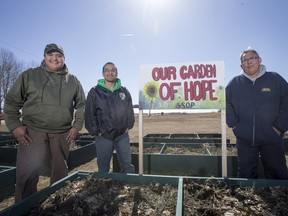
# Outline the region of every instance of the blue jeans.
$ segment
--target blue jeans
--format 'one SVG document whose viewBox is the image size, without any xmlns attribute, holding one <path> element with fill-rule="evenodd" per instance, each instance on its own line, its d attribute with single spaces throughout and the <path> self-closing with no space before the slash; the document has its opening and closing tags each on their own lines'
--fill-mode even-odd
<svg viewBox="0 0 288 216">
<path fill-rule="evenodd" d="M 130 141 L 129 136 L 127 132 L 125 132 L 125 133 L 119 136 L 114 140 L 109 140 L 101 136 L 97 136 L 95 139 L 96 150 L 97 154 L 97 158 L 98 172 L 109 172 L 110 168 L 110 163 L 114 148 L 116 151 L 119 165 L 122 173 L 135 173 L 135 169 L 134 165 L 131 164 L 131 156 Z"/>
</svg>

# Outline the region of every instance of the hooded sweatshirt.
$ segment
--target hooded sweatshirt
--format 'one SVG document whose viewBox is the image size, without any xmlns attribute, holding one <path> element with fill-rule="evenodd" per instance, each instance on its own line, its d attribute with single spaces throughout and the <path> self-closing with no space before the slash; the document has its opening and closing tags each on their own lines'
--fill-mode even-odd
<svg viewBox="0 0 288 216">
<path fill-rule="evenodd" d="M 11 88 L 8 93 L 5 99 L 4 110 L 4 116 L 6 124 L 9 130 L 12 130 L 22 125 L 26 125 L 35 130 L 52 133 L 61 133 L 69 130 L 72 126 L 80 130 L 82 129 L 84 118 L 85 95 L 82 87 L 78 79 L 73 75 L 69 74 L 65 64 L 62 71 L 56 72 L 50 71 L 46 66 L 44 61 L 42 61 L 41 66 L 36 68 L 31 68 L 21 74 Z M 22 122 L 19 118 L 19 110 L 22 109 Z M 73 122 L 74 109 L 75 111 L 75 121 Z"/>
<path fill-rule="evenodd" d="M 129 92 L 125 87 L 121 86 L 121 80 L 117 79 L 113 89 L 110 89 L 105 83 L 104 79 L 99 79 L 97 85 L 90 90 L 88 94 L 85 109 L 85 126 L 91 135 L 97 135 L 101 134 L 105 138 L 111 140 L 115 140 L 119 136 L 123 134 L 127 129 L 131 129 L 134 125 L 134 114 L 132 100 L 131 96 Z"/>
<path fill-rule="evenodd" d="M 280 132 L 285 133 L 288 129 L 288 84 L 283 77 L 274 72 L 267 72 L 265 66 L 261 64 L 260 72 L 256 78 L 251 78 L 242 71 L 240 75 L 233 78 L 228 84 L 226 88 L 226 122 L 229 127 L 233 128 L 233 131 L 237 139 L 240 139 L 252 144 L 259 143 L 265 144 L 266 143 L 275 143 L 279 138 L 278 134 L 274 131 L 273 127 L 277 128 Z"/>
</svg>

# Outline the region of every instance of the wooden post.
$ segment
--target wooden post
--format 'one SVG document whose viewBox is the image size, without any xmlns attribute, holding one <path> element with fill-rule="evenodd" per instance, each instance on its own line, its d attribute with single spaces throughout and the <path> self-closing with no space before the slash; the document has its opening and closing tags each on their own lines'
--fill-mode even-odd
<svg viewBox="0 0 288 216">
<path fill-rule="evenodd" d="M 226 128 L 226 110 L 221 110 L 221 121 L 222 137 L 222 177 L 227 177 L 227 145 Z"/>
<path fill-rule="evenodd" d="M 139 109 L 139 174 L 142 175 L 143 173 L 143 111 L 140 107 Z"/>
</svg>

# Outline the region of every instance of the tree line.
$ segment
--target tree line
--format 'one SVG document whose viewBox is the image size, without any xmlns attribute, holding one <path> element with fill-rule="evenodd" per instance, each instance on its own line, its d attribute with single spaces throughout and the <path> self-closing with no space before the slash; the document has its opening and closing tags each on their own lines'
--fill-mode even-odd
<svg viewBox="0 0 288 216">
<path fill-rule="evenodd" d="M 18 60 L 14 54 L 10 51 L 6 49 L 2 48 L 0 48 L 0 113 L 2 113 L 3 107 L 3 103 L 6 95 L 8 91 L 11 87 L 19 75 L 21 73 L 25 70 L 29 68 L 28 64 L 26 64 L 22 61 Z M 34 64 L 35 66 L 35 63 L 29 63 L 30 66 Z"/>
</svg>

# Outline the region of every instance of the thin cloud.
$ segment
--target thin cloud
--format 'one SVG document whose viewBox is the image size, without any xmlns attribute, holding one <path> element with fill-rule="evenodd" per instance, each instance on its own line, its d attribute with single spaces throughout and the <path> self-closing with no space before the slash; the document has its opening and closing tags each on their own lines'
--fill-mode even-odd
<svg viewBox="0 0 288 216">
<path fill-rule="evenodd" d="M 133 37 L 135 35 L 131 33 L 122 33 L 124 34 L 120 34 L 120 36 L 125 37 Z"/>
</svg>

